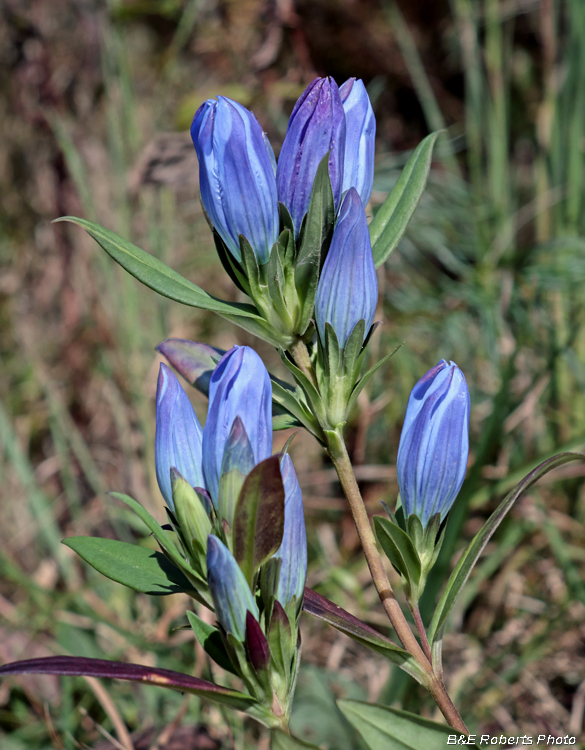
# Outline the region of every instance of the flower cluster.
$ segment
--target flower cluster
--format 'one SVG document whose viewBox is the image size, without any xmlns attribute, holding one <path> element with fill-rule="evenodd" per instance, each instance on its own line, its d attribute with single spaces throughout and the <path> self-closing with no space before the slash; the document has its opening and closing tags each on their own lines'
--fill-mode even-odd
<svg viewBox="0 0 585 750">
<path fill-rule="evenodd" d="M 168 507 L 170 521 L 182 545 L 185 557 L 195 573 L 198 596 L 214 608 L 229 658 L 253 695 L 263 698 L 270 706 L 275 699 L 286 714 L 292 695 L 297 656 L 297 633 L 307 567 L 307 551 L 301 490 L 289 454 L 272 458 L 272 391 L 270 378 L 259 356 L 249 347 L 235 347 L 221 357 L 209 382 L 209 411 L 203 429 L 184 390 L 170 368 L 161 363 L 157 391 L 155 459 L 158 484 Z M 268 643 L 277 631 L 283 653 L 272 657 Z"/>
<path fill-rule="evenodd" d="M 236 102 L 223 97 L 206 101 L 196 112 L 190 132 L 199 158 L 201 202 L 224 249 L 224 262 L 239 285 L 251 296 L 262 316 L 281 333 L 303 335 L 310 320 L 315 319 L 322 338 L 325 324 L 331 324 L 343 346 L 359 320 L 366 320 L 365 336 L 371 325 L 377 298 L 377 283 L 365 212 L 372 190 L 374 165 L 375 117 L 363 82 L 352 78 L 339 87 L 330 77 L 313 80 L 298 100 L 291 115 L 277 165 L 269 142 L 253 114 Z M 316 241 L 311 234 L 307 219 L 319 167 L 326 158 L 328 178 L 324 191 L 330 196 L 333 220 L 338 213 L 330 248 L 318 231 Z M 263 284 L 255 284 L 245 250 L 249 245 L 258 268 L 253 273 L 272 277 Z M 310 257 L 316 269 L 309 277 L 296 269 L 306 264 Z M 286 234 L 289 230 L 293 236 L 293 252 L 288 254 Z M 319 303 L 313 313 L 317 278 Z"/>
</svg>

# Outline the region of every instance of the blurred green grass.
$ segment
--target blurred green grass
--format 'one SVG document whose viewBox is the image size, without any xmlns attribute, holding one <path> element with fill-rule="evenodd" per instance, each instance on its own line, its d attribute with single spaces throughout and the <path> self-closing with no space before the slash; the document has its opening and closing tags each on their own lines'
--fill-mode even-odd
<svg viewBox="0 0 585 750">
<path fill-rule="evenodd" d="M 122 589 L 82 565 L 59 542 L 64 536 L 82 533 L 141 539 L 144 531 L 104 491 L 126 491 L 162 517 L 153 464 L 156 344 L 168 335 L 192 338 L 227 348 L 237 342 L 255 345 L 272 368 L 279 369 L 278 356 L 243 332 L 201 312 L 175 306 L 132 281 L 76 228 L 48 225 L 58 215 L 75 214 L 99 221 L 147 249 L 218 297 L 239 298 L 219 265 L 197 198 L 197 163 L 184 131 L 196 106 L 213 92 L 234 96 L 254 110 L 277 147 L 296 97 L 315 74 L 365 78 L 378 119 L 377 169 L 371 210 L 382 204 L 410 150 L 427 131 L 446 126 L 427 191 L 403 242 L 380 272 L 379 329 L 370 356 L 407 342 L 362 396 L 347 432 L 370 512 L 397 498 L 394 463 L 405 402 L 415 380 L 441 357 L 455 360 L 467 375 L 472 395 L 472 463 L 455 508 L 438 571 L 448 571 L 457 553 L 512 483 L 551 453 L 585 446 L 585 300 L 583 147 L 585 136 L 585 6 L 578 0 L 517 4 L 495 0 L 452 0 L 448 7 L 366 0 L 264 4 L 255 0 L 151 3 L 126 0 L 95 8 L 77 0 L 59 0 L 50 7 L 13 0 L 1 8 L 0 41 L 3 152 L 0 158 L 0 475 L 0 657 L 4 660 L 56 652 L 129 659 L 211 675 L 185 630 L 185 601 L 178 596 L 157 601 Z M 531 492 L 503 525 L 479 564 L 444 642 L 447 680 L 472 730 L 491 733 L 583 735 L 585 504 L 582 469 L 571 466 Z M 266 747 L 256 728 L 197 700 L 147 688 L 104 684 L 114 706 L 82 679 L 50 682 L 26 678 L 0 686 L 0 740 L 6 750 L 93 747 L 122 720 L 133 731 L 155 726 L 160 733 L 178 715 L 184 725 L 204 724 L 224 747 Z M 359 746 L 332 706 L 338 695 L 384 701 L 432 715 L 432 704 L 400 672 L 314 621 L 304 624 L 304 662 L 294 720 L 308 738 L 334 750 Z M 301 434 L 292 447 L 304 490 L 310 545 L 309 583 L 368 622 L 386 628 L 338 483 L 314 442 Z M 206 401 L 194 393 L 194 406 L 203 419 Z"/>
</svg>

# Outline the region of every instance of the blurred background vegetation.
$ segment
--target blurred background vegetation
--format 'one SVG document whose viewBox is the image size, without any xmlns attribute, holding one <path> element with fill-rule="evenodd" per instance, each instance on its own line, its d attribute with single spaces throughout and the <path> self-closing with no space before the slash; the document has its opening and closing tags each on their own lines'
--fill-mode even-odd
<svg viewBox="0 0 585 750">
<path fill-rule="evenodd" d="M 129 492 L 162 519 L 162 501 L 154 475 L 154 393 L 159 360 L 153 346 L 172 335 L 229 347 L 235 343 L 254 345 L 274 371 L 280 366 L 275 352 L 217 317 L 162 300 L 122 272 L 80 229 L 49 221 L 67 213 L 95 220 L 137 243 L 218 297 L 236 301 L 239 294 L 221 269 L 198 202 L 197 161 L 186 130 L 199 103 L 222 93 L 253 109 L 278 152 L 295 99 L 316 74 L 365 79 L 378 122 L 377 171 L 370 212 L 383 202 L 411 151 L 428 131 L 447 128 L 438 145 L 430 183 L 405 239 L 379 273 L 381 322 L 370 357 L 407 342 L 361 398 L 347 433 L 369 511 L 396 500 L 395 457 L 406 400 L 413 383 L 441 357 L 455 360 L 467 376 L 472 396 L 472 451 L 467 480 L 450 519 L 447 542 L 425 607 L 428 614 L 442 576 L 509 486 L 552 453 L 585 447 L 585 179 L 585 4 L 580 0 L 109 0 L 3 0 L 0 7 L 0 653 L 2 661 L 58 653 L 128 659 L 227 680 L 207 663 L 186 629 L 185 597 L 154 599 L 132 593 L 82 565 L 59 540 L 75 533 L 152 541 L 106 490 Z M 446 681 L 472 732 L 573 735 L 585 740 L 585 496 L 582 466 L 569 465 L 540 483 L 511 513 L 477 567 L 445 638 Z M 0 744 L 4 750 L 267 748 L 267 737 L 252 725 L 196 699 L 147 687 L 73 679 L 23 677 L 0 684 Z M 433 706 L 410 680 L 347 638 L 305 618 L 303 661 L 293 724 L 300 735 L 332 750 L 361 748 L 333 702 L 339 696 L 393 704 L 435 717 Z M 292 451 L 304 493 L 310 548 L 309 584 L 379 629 L 386 628 L 336 476 L 313 439 L 299 434 Z M 194 392 L 193 403 L 204 420 L 206 400 Z M 279 432 L 276 448 L 289 436 Z"/>
</svg>

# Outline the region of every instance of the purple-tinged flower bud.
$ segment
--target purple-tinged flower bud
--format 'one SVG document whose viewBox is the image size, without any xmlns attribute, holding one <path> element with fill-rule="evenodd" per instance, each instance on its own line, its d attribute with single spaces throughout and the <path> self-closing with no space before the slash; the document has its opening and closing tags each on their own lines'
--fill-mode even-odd
<svg viewBox="0 0 585 750">
<path fill-rule="evenodd" d="M 343 193 L 352 187 L 356 188 L 365 208 L 370 198 L 373 184 L 376 123 L 370 100 L 363 82 L 350 77 L 339 89 L 346 120 L 346 135 L 343 180 Z"/>
<path fill-rule="evenodd" d="M 278 238 L 279 224 L 276 184 L 272 161 L 269 155 L 261 127 L 253 114 L 240 104 L 220 95 L 217 101 L 213 99 L 207 100 L 196 112 L 191 129 L 191 136 L 199 159 L 201 199 L 212 224 L 236 259 L 241 260 L 239 234 L 244 235 L 249 242 L 260 264 L 267 262 L 272 247 Z"/>
<path fill-rule="evenodd" d="M 322 341 L 325 342 L 325 324 L 329 323 L 336 333 L 340 347 L 344 347 L 356 324 L 361 320 L 365 320 L 365 337 L 371 327 L 375 313 L 378 294 L 377 280 L 365 210 L 356 189 L 352 187 L 345 196 L 341 207 L 330 247 L 319 280 L 315 303 L 315 314 L 317 326 Z"/>
<path fill-rule="evenodd" d="M 246 634 L 246 613 L 250 612 L 255 619 L 259 620 L 259 611 L 244 575 L 238 565 L 233 555 L 223 543 L 214 535 L 209 535 L 207 545 L 207 572 L 209 589 L 211 594 L 217 619 L 227 633 L 234 635 L 240 642 L 244 643 Z"/>
<path fill-rule="evenodd" d="M 171 468 L 175 468 L 192 487 L 204 487 L 202 465 L 202 429 L 188 397 L 171 369 L 161 362 L 158 379 L 156 401 L 155 467 L 159 488 L 169 508 L 174 510 L 171 481 Z"/>
<path fill-rule="evenodd" d="M 302 495 L 295 470 L 290 455 L 284 454 L 280 465 L 285 494 L 285 513 L 283 537 L 281 545 L 274 556 L 282 560 L 276 594 L 277 600 L 285 607 L 295 596 L 300 602 L 304 590 L 307 571 L 307 544 Z"/>
<path fill-rule="evenodd" d="M 249 659 L 257 673 L 259 673 L 268 668 L 270 663 L 270 651 L 268 642 L 258 622 L 248 610 L 246 617 L 246 637 L 245 641 Z"/>
<path fill-rule="evenodd" d="M 262 361 L 252 348 L 235 346 L 221 358 L 211 377 L 209 387 L 209 408 L 206 422 L 203 432 L 203 469 L 207 488 L 217 508 L 219 485 L 226 445 L 235 420 L 239 416 L 252 449 L 255 465 L 272 454 L 272 391 L 270 378 Z"/>
<path fill-rule="evenodd" d="M 336 209 L 339 204 L 343 182 L 343 165 L 346 128 L 344 111 L 337 85 L 332 78 L 321 78 L 311 82 L 297 102 L 290 117 L 287 132 L 278 161 L 276 178 L 277 182 L 278 198 L 288 209 L 294 223 L 295 233 L 298 237 L 304 215 L 308 210 L 314 181 L 319 164 L 330 150 L 329 172 Z"/>
<path fill-rule="evenodd" d="M 398 451 L 397 464 L 398 481 L 402 503 L 407 517 L 414 513 L 420 519 L 424 527 L 435 514 L 440 513 L 442 520 L 451 508 L 465 478 L 469 448 L 468 433 L 469 427 L 470 397 L 465 377 L 456 364 L 442 360 L 426 373 L 414 387 L 409 398 Z"/>
</svg>

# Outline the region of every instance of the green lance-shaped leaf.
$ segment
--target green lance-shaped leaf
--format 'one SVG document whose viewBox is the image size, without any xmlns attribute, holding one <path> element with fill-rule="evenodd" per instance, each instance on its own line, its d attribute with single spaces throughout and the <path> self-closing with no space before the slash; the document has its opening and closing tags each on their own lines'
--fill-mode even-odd
<svg viewBox="0 0 585 750">
<path fill-rule="evenodd" d="M 85 229 L 111 257 L 133 276 L 150 288 L 162 295 L 186 305 L 214 312 L 237 324 L 276 347 L 290 345 L 289 337 L 279 333 L 263 319 L 251 304 L 229 303 L 215 298 L 176 272 L 158 259 L 109 230 L 85 219 L 67 216 L 55 221 L 69 221 Z"/>
<path fill-rule="evenodd" d="M 161 552 L 150 550 L 140 546 L 110 539 L 103 539 L 94 537 L 78 536 L 62 540 L 64 544 L 72 549 L 89 564 L 108 578 L 143 593 L 154 595 L 167 595 L 184 592 L 193 594 L 193 586 L 177 567 L 170 562 Z"/>
<path fill-rule="evenodd" d="M 131 497 L 122 493 L 110 492 L 110 496 L 122 501 L 134 511 L 141 519 L 158 542 L 166 555 L 174 564 L 184 572 L 186 576 L 195 580 L 201 580 L 199 575 L 187 562 L 161 526 L 140 503 Z"/>
<path fill-rule="evenodd" d="M 427 136 L 419 145 L 409 159 L 392 191 L 384 203 L 379 209 L 369 227 L 374 260 L 376 267 L 380 266 L 397 246 L 405 231 L 423 194 L 429 175 L 434 145 L 441 130 Z"/>
<path fill-rule="evenodd" d="M 338 700 L 337 705 L 345 717 L 360 734 L 371 750 L 421 750 L 444 750 L 447 746 L 448 737 L 465 737 L 461 733 L 451 728 L 403 710 L 350 700 Z"/>
<path fill-rule="evenodd" d="M 261 564 L 277 551 L 282 541 L 284 526 L 284 490 L 278 456 L 273 456 L 259 463 L 248 475 L 241 490 L 234 515 L 234 555 L 251 588 L 253 584 L 254 573 Z"/>
<path fill-rule="evenodd" d="M 238 710 L 245 711 L 253 716 L 261 705 L 254 699 L 238 691 L 219 686 L 183 673 L 140 665 L 91 658 L 64 656 L 57 656 L 13 662 L 0 667 L 0 676 L 24 674 L 50 674 L 76 676 L 87 676 L 140 682 L 178 691 L 197 695 Z"/>
<path fill-rule="evenodd" d="M 235 315 L 260 319 L 253 307 L 249 305 L 235 305 L 216 299 L 170 268 L 160 260 L 107 229 L 87 220 L 78 217 L 66 216 L 55 221 L 69 221 L 85 229 L 111 257 L 133 276 L 150 288 L 162 295 L 186 305 L 209 310 L 220 314 Z"/>
<path fill-rule="evenodd" d="M 303 611 L 328 623 L 354 640 L 384 656 L 397 665 L 419 682 L 426 685 L 428 680 L 427 674 L 407 651 L 356 617 L 318 593 L 305 587 L 303 603 Z"/>
<path fill-rule="evenodd" d="M 568 462 L 578 460 L 585 461 L 585 456 L 574 453 L 564 453 L 553 457 L 542 463 L 526 476 L 504 499 L 470 543 L 459 559 L 457 564 L 450 577 L 433 616 L 428 635 L 430 644 L 440 640 L 446 620 L 481 553 L 505 516 L 521 495 L 531 487 L 543 476 L 552 470 Z"/>
</svg>

